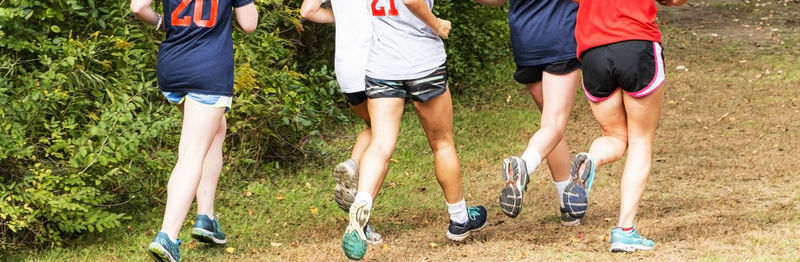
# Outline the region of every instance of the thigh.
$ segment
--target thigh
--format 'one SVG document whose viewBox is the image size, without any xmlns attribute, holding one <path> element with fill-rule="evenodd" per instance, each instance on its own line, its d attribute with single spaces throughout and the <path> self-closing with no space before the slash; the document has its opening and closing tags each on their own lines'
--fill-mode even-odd
<svg viewBox="0 0 800 262">
<path fill-rule="evenodd" d="M 604 136 L 627 137 L 627 119 L 625 106 L 623 104 L 623 92 L 616 92 L 603 101 L 595 103 L 596 102 L 589 102 L 594 116 L 599 125 L 600 126 Z"/>
<path fill-rule="evenodd" d="M 207 152 L 215 135 L 220 127 L 224 117 L 225 107 L 209 107 L 194 101 L 183 103 L 183 123 L 179 145 L 179 154 L 193 153 L 203 152 L 203 156 Z"/>
<path fill-rule="evenodd" d="M 385 147 L 387 146 L 393 148 L 397 141 L 405 100 L 404 98 L 370 98 L 367 102 L 372 132 L 372 142 L 370 143 L 370 147 L 374 145 Z"/>
<path fill-rule="evenodd" d="M 664 96 L 664 92 L 663 88 L 659 88 L 647 96 L 641 97 L 635 97 L 630 94 L 625 94 L 623 98 L 627 115 L 627 120 L 629 140 L 632 142 L 640 139 L 646 143 L 652 144 L 662 111 L 662 105 Z"/>
<path fill-rule="evenodd" d="M 575 95 L 580 75 L 580 70 L 573 70 L 572 72 L 560 75 L 552 74 L 545 71 L 542 83 L 542 94 L 543 98 L 542 115 L 543 121 L 546 118 L 554 118 L 563 119 L 565 124 L 574 102 Z"/>
<path fill-rule="evenodd" d="M 427 136 L 429 143 L 432 147 L 436 146 L 436 141 L 447 141 L 452 143 L 452 121 L 453 115 L 452 106 L 452 102 L 449 89 L 446 89 L 444 93 L 423 103 L 415 101 L 414 105 L 418 115 L 419 120 Z"/>
</svg>

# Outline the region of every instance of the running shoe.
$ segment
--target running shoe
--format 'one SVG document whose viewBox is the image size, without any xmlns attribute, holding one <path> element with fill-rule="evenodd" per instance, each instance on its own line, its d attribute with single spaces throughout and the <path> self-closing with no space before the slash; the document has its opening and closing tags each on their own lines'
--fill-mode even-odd
<svg viewBox="0 0 800 262">
<path fill-rule="evenodd" d="M 468 221 L 462 224 L 458 224 L 451 220 L 449 226 L 447 234 L 448 238 L 454 241 L 462 241 L 468 237 L 470 233 L 475 231 L 479 231 L 485 227 L 487 218 L 487 213 L 486 209 L 482 206 L 472 206 L 467 208 L 468 216 Z"/>
<path fill-rule="evenodd" d="M 364 229 L 366 228 L 370 214 L 370 210 L 364 200 L 351 204 L 349 215 L 349 223 L 343 235 L 341 244 L 345 254 L 349 259 L 356 260 L 362 259 L 366 252 L 367 248 L 367 237 Z"/>
<path fill-rule="evenodd" d="M 518 216 L 521 210 L 523 198 L 523 194 L 526 190 L 529 179 L 529 175 L 527 170 L 525 161 L 518 157 L 511 156 L 504 160 L 501 169 L 504 186 L 499 197 L 500 205 L 504 214 L 510 217 L 514 218 Z"/>
<path fill-rule="evenodd" d="M 209 244 L 222 245 L 226 243 L 227 241 L 226 235 L 223 233 L 216 217 L 212 220 L 206 214 L 202 214 L 197 216 L 194 222 L 192 232 L 192 237 L 203 243 Z"/>
<path fill-rule="evenodd" d="M 575 218 L 571 216 L 565 208 L 560 208 L 561 218 L 561 224 L 565 226 L 576 226 L 580 225 L 580 219 Z"/>
<path fill-rule="evenodd" d="M 567 213 L 574 218 L 579 219 L 584 218 L 588 205 L 588 200 L 595 173 L 595 164 L 588 153 L 579 153 L 573 160 L 570 171 L 571 175 L 571 179 L 564 192 L 562 197 Z M 582 172 L 578 172 L 582 163 L 584 166 Z"/>
<path fill-rule="evenodd" d="M 655 246 L 654 242 L 641 236 L 636 230 L 635 227 L 631 230 L 627 232 L 618 227 L 616 227 L 611 230 L 610 235 L 610 252 L 633 252 L 639 250 L 645 251 L 650 250 Z"/>
<path fill-rule="evenodd" d="M 354 159 L 349 159 L 338 164 L 335 168 L 333 174 L 336 181 L 335 192 L 335 201 L 340 208 L 346 212 L 350 211 L 350 206 L 353 202 L 357 193 L 358 177 L 358 168 L 357 163 Z"/>
<path fill-rule="evenodd" d="M 147 250 L 153 257 L 155 261 L 164 262 L 176 262 L 180 261 L 181 256 L 179 250 L 181 242 L 180 238 L 176 242 L 172 242 L 167 234 L 163 232 L 158 232 L 155 238 L 149 245 Z"/>
<path fill-rule="evenodd" d="M 368 223 L 364 229 L 368 244 L 375 245 L 379 245 L 383 243 L 382 235 L 374 231 L 374 228 L 370 225 Z"/>
</svg>

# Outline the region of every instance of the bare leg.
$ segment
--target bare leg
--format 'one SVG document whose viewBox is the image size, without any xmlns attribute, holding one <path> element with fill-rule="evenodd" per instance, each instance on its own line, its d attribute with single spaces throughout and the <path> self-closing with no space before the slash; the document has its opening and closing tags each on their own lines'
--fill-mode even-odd
<svg viewBox="0 0 800 262">
<path fill-rule="evenodd" d="M 628 153 L 620 185 L 621 198 L 620 203 L 620 215 L 618 226 L 623 227 L 629 227 L 633 226 L 637 208 L 641 199 L 648 179 L 651 166 L 653 144 L 656 130 L 661 115 L 664 92 L 664 88 L 660 88 L 651 94 L 641 98 L 635 98 L 625 93 L 623 98 L 628 117 Z"/>
<path fill-rule="evenodd" d="M 359 132 L 351 154 L 351 159 L 356 160 L 358 163 L 361 158 L 369 144 L 371 137 L 370 119 L 367 105 L 366 101 L 362 103 L 357 105 L 351 105 L 351 109 L 362 119 L 366 122 L 367 126 L 366 128 Z"/>
<path fill-rule="evenodd" d="M 204 161 L 213 141 L 224 115 L 224 108 L 209 108 L 188 100 L 184 105 L 183 123 L 179 145 L 178 160 L 171 174 L 168 184 L 168 198 L 161 230 L 169 235 L 171 239 L 176 239 L 197 190 L 202 174 Z"/>
<path fill-rule="evenodd" d="M 601 128 L 603 136 L 595 139 L 590 148 L 589 152 L 596 162 L 596 166 L 598 166 L 613 162 L 619 159 L 625 151 L 627 147 L 627 121 L 626 112 L 623 104 L 622 95 L 623 92 L 614 92 L 607 100 L 597 103 L 589 103 L 595 118 L 599 124 Z"/>
<path fill-rule="evenodd" d="M 218 181 L 220 176 L 223 164 L 223 144 L 226 133 L 226 120 L 224 114 L 220 122 L 210 148 L 203 162 L 203 167 L 201 179 L 196 193 L 197 205 L 197 214 L 205 214 L 212 218 L 215 215 L 214 208 L 215 195 Z"/>
<path fill-rule="evenodd" d="M 359 167 L 359 173 L 358 192 L 370 192 L 373 196 L 376 196 L 382 182 L 386 173 L 387 164 L 395 148 L 399 132 L 405 99 L 401 98 L 378 98 L 368 100 L 369 115 L 372 116 L 371 121 L 372 134 L 370 143 L 360 160 Z"/>
<path fill-rule="evenodd" d="M 573 103 L 580 74 L 580 70 L 576 70 L 567 74 L 557 75 L 544 72 L 542 82 L 527 86 L 541 112 L 541 122 L 539 130 L 529 140 L 528 147 L 536 150 L 542 156 L 546 158 L 554 181 L 566 181 L 569 177 L 570 162 L 565 133 L 567 123 Z"/>
<path fill-rule="evenodd" d="M 443 94 L 431 99 L 424 103 L 414 102 L 420 122 L 425 132 L 430 147 L 434 154 L 434 163 L 437 179 L 444 192 L 447 203 L 456 203 L 463 199 L 462 179 L 459 161 L 455 147 L 452 132 L 452 120 L 453 116 L 451 95 L 448 88 Z"/>
</svg>

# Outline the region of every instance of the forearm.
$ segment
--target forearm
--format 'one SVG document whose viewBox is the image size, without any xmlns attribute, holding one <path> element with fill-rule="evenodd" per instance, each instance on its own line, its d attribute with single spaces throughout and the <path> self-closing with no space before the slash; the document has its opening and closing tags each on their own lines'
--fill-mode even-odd
<svg viewBox="0 0 800 262">
<path fill-rule="evenodd" d="M 244 32 L 248 33 L 252 33 L 256 28 L 258 24 L 258 20 L 259 16 L 257 10 L 254 3 L 249 4 L 234 8 L 237 22 Z"/>
<path fill-rule="evenodd" d="M 321 4 L 322 4 L 320 0 L 305 0 L 302 4 L 300 11 L 301 16 L 306 19 L 313 22 L 318 23 L 333 23 L 335 19 L 333 13 L 330 9 L 321 8 Z"/>
<path fill-rule="evenodd" d="M 138 18 L 144 22 L 151 25 L 155 26 L 161 24 L 158 29 L 163 30 L 165 27 L 163 18 L 158 14 L 151 8 L 151 0 L 132 0 L 131 3 L 130 8 L 133 14 Z"/>
<path fill-rule="evenodd" d="M 436 29 L 439 25 L 439 20 L 432 12 L 424 0 L 403 0 L 403 2 L 412 14 L 413 14 L 418 18 L 424 23 L 430 27 Z"/>
<path fill-rule="evenodd" d="M 505 2 L 505 0 L 473 0 L 476 2 L 485 5 L 498 7 L 502 6 Z M 576 0 L 572 0 L 574 1 Z"/>
</svg>

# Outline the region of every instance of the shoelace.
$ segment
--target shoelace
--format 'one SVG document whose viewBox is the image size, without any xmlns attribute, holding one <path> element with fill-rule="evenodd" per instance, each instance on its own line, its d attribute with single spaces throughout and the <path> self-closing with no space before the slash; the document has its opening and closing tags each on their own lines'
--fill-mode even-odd
<svg viewBox="0 0 800 262">
<path fill-rule="evenodd" d="M 475 220 L 477 216 L 479 216 L 480 215 L 479 210 L 477 207 L 469 207 L 468 209 L 467 207 L 468 215 L 470 220 Z"/>
</svg>

